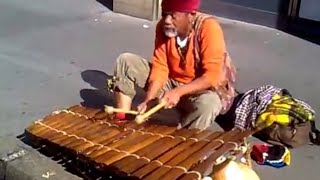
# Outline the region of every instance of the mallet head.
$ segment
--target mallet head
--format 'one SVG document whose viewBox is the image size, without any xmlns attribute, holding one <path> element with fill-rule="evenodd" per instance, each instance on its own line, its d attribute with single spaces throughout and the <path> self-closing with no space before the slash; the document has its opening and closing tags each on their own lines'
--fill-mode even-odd
<svg viewBox="0 0 320 180">
<path fill-rule="evenodd" d="M 143 124 L 141 123 L 145 122 L 145 118 L 141 115 L 138 115 L 137 117 L 136 115 L 135 122 L 138 124 Z"/>
<path fill-rule="evenodd" d="M 114 108 L 110 106 L 105 106 L 105 112 L 108 114 L 110 114 L 114 113 Z"/>
</svg>

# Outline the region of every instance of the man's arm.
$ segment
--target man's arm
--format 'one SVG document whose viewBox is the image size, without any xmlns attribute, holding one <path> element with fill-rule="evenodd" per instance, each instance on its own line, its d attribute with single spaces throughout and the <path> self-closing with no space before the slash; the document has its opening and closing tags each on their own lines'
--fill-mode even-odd
<svg viewBox="0 0 320 180">
<path fill-rule="evenodd" d="M 161 26 L 161 22 L 159 22 L 156 28 L 155 48 L 152 59 L 152 65 L 150 75 L 149 74 L 148 87 L 147 94 L 145 98 L 145 102 L 151 100 L 155 98 L 159 90 L 161 89 L 168 79 L 169 71 L 167 63 L 166 48 L 165 44 L 166 42 L 166 38 L 162 30 Z"/>
<path fill-rule="evenodd" d="M 209 89 L 210 87 L 214 87 L 218 85 L 224 77 L 223 76 L 223 63 L 225 56 L 225 51 L 226 53 L 225 47 L 224 36 L 222 30 L 220 26 L 214 19 L 209 19 L 205 21 L 204 20 L 202 28 L 200 31 L 200 43 L 199 41 L 200 48 L 200 52 L 199 52 L 202 64 L 203 75 L 200 77 L 189 83 L 179 87 L 174 90 L 181 96 L 188 94 L 191 94 L 198 91 Z"/>
<path fill-rule="evenodd" d="M 182 86 L 178 87 L 173 91 L 175 91 L 181 96 L 194 93 L 198 91 L 209 89 L 211 86 L 210 82 L 208 81 L 206 77 L 202 76 L 189 83 Z"/>
<path fill-rule="evenodd" d="M 154 82 L 150 82 L 148 88 L 146 96 L 144 101 L 149 101 L 155 98 L 156 98 L 158 91 L 162 88 L 163 84 L 158 81 L 152 81 Z"/>
</svg>

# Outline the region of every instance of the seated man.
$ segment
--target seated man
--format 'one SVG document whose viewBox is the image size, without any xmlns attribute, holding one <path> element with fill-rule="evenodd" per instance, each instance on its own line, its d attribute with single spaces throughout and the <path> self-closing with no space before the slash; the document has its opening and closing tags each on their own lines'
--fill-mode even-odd
<svg viewBox="0 0 320 180">
<path fill-rule="evenodd" d="M 124 109 L 130 109 L 132 100 L 136 94 L 135 87 L 136 86 L 146 89 L 146 95 L 142 102 L 137 108 L 141 114 L 146 110 L 146 104 L 157 97 L 166 102 L 165 108 L 171 108 L 177 106 L 178 109 L 183 111 L 183 118 L 181 122 L 181 127 L 204 129 L 212 127 L 215 119 L 221 112 L 227 109 L 234 96 L 234 91 L 233 87 L 234 79 L 234 69 L 227 54 L 222 30 L 216 19 L 212 18 L 204 18 L 210 16 L 197 12 L 200 5 L 200 0 L 162 0 L 162 17 L 156 26 L 155 47 L 151 64 L 146 60 L 136 55 L 128 53 L 121 54 L 118 58 L 116 63 L 114 76 L 119 80 L 115 83 L 116 107 Z"/>
</svg>

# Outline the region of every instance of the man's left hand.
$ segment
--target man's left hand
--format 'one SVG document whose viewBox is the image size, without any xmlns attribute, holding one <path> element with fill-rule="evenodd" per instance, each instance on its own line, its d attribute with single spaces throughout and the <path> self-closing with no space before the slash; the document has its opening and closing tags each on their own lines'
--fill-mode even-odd
<svg viewBox="0 0 320 180">
<path fill-rule="evenodd" d="M 169 91 L 165 92 L 161 99 L 161 101 L 165 101 L 166 103 L 165 108 L 168 109 L 175 107 L 178 103 L 179 101 L 181 96 L 178 92 L 178 91 L 174 89 L 174 90 Z"/>
</svg>

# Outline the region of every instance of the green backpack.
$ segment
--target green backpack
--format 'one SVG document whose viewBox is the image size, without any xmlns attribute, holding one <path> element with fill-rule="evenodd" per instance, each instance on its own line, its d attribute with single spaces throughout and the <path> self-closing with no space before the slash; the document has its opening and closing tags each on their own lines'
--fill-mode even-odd
<svg viewBox="0 0 320 180">
<path fill-rule="evenodd" d="M 258 134 L 268 142 L 272 144 L 280 144 L 284 145 L 288 147 L 295 148 L 307 144 L 309 141 L 316 145 L 320 145 L 320 131 L 316 129 L 315 121 L 315 117 L 314 113 L 307 109 L 300 103 L 294 99 L 291 95 L 274 95 L 272 102 L 268 106 L 265 111 L 260 114 L 256 122 L 258 124 L 267 124 L 267 127 Z"/>
</svg>

